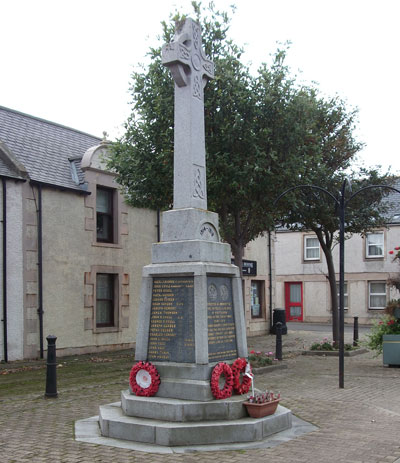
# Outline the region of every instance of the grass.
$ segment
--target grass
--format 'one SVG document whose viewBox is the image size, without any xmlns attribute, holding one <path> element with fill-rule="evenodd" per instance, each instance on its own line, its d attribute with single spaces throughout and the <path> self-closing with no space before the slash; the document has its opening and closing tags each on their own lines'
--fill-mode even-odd
<svg viewBox="0 0 400 463">
<path fill-rule="evenodd" d="M 108 353 L 63 357 L 57 359 L 57 388 L 59 392 L 66 389 L 80 388 L 84 384 L 88 386 L 113 382 L 125 382 L 128 386 L 129 374 L 130 370 L 135 362 L 132 350 Z M 3 363 L 0 366 L 0 399 L 30 394 L 44 394 L 46 386 L 46 360 L 37 360 L 29 362 L 12 362 L 7 364 Z"/>
</svg>

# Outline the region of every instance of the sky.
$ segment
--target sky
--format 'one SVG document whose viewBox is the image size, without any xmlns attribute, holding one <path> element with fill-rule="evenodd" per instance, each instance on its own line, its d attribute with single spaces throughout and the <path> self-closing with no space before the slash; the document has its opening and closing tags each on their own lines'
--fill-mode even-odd
<svg viewBox="0 0 400 463">
<path fill-rule="evenodd" d="M 77 129 L 101 137 L 104 130 L 111 140 L 123 134 L 123 124 L 131 112 L 129 88 L 132 73 L 139 63 L 145 62 L 149 47 L 158 45 L 157 37 L 161 32 L 160 22 L 167 19 L 177 8 L 184 13 L 192 13 L 189 0 L 15 0 L 0 0 L 0 15 L 2 22 L 0 29 L 0 105 Z M 236 5 L 230 35 L 237 44 L 244 45 L 246 52 L 242 58 L 256 69 L 261 62 L 268 62 L 278 43 L 291 42 L 287 63 L 304 83 L 317 82 L 322 94 L 328 97 L 337 95 L 346 101 L 348 108 L 359 108 L 356 138 L 367 145 L 359 154 L 359 164 L 366 167 L 381 165 L 384 172 L 391 166 L 391 172 L 400 174 L 400 150 L 398 141 L 400 97 L 399 84 L 400 67 L 399 50 L 400 41 L 398 21 L 400 10 L 400 0 L 214 0 L 217 7 L 228 12 L 232 2 Z"/>
</svg>

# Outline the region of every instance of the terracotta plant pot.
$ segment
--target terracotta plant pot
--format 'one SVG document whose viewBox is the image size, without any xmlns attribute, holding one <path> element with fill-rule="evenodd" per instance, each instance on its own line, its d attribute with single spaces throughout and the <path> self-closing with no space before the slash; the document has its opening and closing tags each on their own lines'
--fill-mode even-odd
<svg viewBox="0 0 400 463">
<path fill-rule="evenodd" d="M 271 401 L 260 404 L 245 402 L 243 403 L 246 407 L 248 413 L 251 417 L 255 418 L 259 418 L 271 415 L 275 413 L 279 403 L 279 399 Z"/>
</svg>

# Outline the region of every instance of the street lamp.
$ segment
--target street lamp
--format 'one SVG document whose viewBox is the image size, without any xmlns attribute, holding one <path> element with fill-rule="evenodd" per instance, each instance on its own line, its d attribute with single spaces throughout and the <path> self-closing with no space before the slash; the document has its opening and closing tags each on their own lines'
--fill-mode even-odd
<svg viewBox="0 0 400 463">
<path fill-rule="evenodd" d="M 275 206 L 281 198 L 291 191 L 298 189 L 315 189 L 323 192 L 333 199 L 339 209 L 339 295 L 339 388 L 344 388 L 344 261 L 345 211 L 348 204 L 355 196 L 368 189 L 377 188 L 389 189 L 400 193 L 396 188 L 384 185 L 371 185 L 364 187 L 352 194 L 351 183 L 350 179 L 346 177 L 343 182 L 339 194 L 339 199 L 327 190 L 324 188 L 314 185 L 300 185 L 289 188 L 277 197 L 273 204 Z M 346 184 L 350 193 L 350 197 L 346 200 L 345 196 L 346 188 Z"/>
</svg>

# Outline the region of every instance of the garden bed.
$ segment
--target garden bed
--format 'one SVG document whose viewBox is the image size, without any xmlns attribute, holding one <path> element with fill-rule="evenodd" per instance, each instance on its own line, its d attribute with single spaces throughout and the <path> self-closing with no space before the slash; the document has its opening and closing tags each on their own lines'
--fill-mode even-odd
<svg viewBox="0 0 400 463">
<path fill-rule="evenodd" d="M 288 368 L 287 364 L 283 363 L 278 363 L 280 364 L 274 364 L 261 367 L 253 368 L 252 371 L 255 375 L 259 375 L 266 374 L 272 371 L 277 370 L 287 369 Z"/>
<path fill-rule="evenodd" d="M 325 350 L 327 351 L 321 350 L 306 350 L 308 351 L 303 351 L 302 355 L 319 356 L 331 356 L 335 357 L 339 356 L 339 351 L 337 350 L 331 351 Z M 359 349 L 349 350 L 345 351 L 344 354 L 345 357 L 352 357 L 358 355 L 363 354 L 368 352 L 368 350 L 364 348 L 357 348 Z"/>
</svg>

